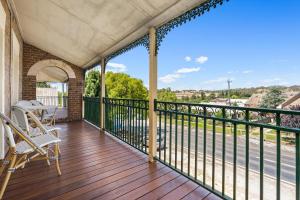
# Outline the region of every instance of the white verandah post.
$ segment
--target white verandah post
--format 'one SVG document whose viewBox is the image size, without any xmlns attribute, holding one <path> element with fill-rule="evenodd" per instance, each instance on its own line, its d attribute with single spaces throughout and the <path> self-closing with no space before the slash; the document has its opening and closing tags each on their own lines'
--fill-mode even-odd
<svg viewBox="0 0 300 200">
<path fill-rule="evenodd" d="M 152 26 L 149 31 L 149 84 L 149 160 L 150 162 L 154 162 L 157 150 L 156 142 L 157 140 L 157 116 L 155 111 L 154 110 L 154 102 L 157 97 L 157 66 L 156 45 L 156 29 Z"/>
<path fill-rule="evenodd" d="M 100 114 L 99 112 L 100 118 L 100 130 L 104 130 L 105 128 L 105 106 L 103 102 L 103 98 L 105 97 L 105 69 L 106 65 L 105 60 L 103 57 L 101 60 L 101 64 L 100 83 L 100 92 L 99 96 L 100 106 Z"/>
</svg>

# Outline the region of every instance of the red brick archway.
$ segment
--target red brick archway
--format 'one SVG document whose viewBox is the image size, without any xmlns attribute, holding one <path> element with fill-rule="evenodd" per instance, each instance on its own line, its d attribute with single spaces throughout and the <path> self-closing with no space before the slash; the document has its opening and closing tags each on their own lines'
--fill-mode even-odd
<svg viewBox="0 0 300 200">
<path fill-rule="evenodd" d="M 39 70 L 45 67 L 53 66 L 54 67 L 58 67 L 62 69 L 67 73 L 69 77 L 68 86 L 68 116 L 67 121 L 80 120 L 82 119 L 82 99 L 83 93 L 84 75 L 84 71 L 80 68 L 68 62 L 49 53 L 35 47 L 31 45 L 24 43 L 23 50 L 24 54 L 23 59 L 23 79 L 22 98 L 25 100 L 29 100 L 36 99 L 36 76 Z"/>
</svg>

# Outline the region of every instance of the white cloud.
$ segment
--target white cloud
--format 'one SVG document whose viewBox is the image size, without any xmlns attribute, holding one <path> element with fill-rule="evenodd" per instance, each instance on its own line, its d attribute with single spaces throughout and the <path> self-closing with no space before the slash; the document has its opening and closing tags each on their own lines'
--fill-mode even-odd
<svg viewBox="0 0 300 200">
<path fill-rule="evenodd" d="M 208 57 L 206 56 L 201 56 L 197 58 L 196 57 L 196 62 L 201 63 L 199 64 L 203 64 L 208 61 Z"/>
<path fill-rule="evenodd" d="M 111 62 L 107 63 L 108 68 L 107 71 L 118 72 L 123 72 L 127 71 L 127 66 L 123 64 L 117 63 L 109 63 Z"/>
<path fill-rule="evenodd" d="M 193 59 L 189 56 L 186 56 L 185 59 L 185 61 L 189 62 Z"/>
<path fill-rule="evenodd" d="M 177 70 L 176 73 L 181 73 L 179 74 L 185 73 L 189 73 L 196 72 L 200 71 L 200 67 L 195 67 L 193 68 L 182 68 Z"/>
<path fill-rule="evenodd" d="M 181 77 L 181 75 L 179 74 L 168 74 L 164 76 L 159 78 L 160 81 L 164 83 L 171 83 L 177 81 L 175 80 Z"/>
<path fill-rule="evenodd" d="M 229 79 L 226 77 L 218 77 L 220 78 L 205 81 L 204 84 L 211 84 L 225 82 Z M 233 80 L 232 78 L 231 80 Z"/>
<path fill-rule="evenodd" d="M 271 79 L 266 79 L 261 82 L 266 83 L 272 83 L 277 82 L 283 80 L 279 78 L 273 78 Z"/>
<path fill-rule="evenodd" d="M 244 74 L 248 74 L 254 72 L 251 70 L 246 70 L 242 72 Z"/>
<path fill-rule="evenodd" d="M 193 68 L 181 68 L 175 71 L 174 73 L 168 74 L 164 76 L 159 78 L 160 81 L 164 83 L 171 83 L 177 81 L 175 80 L 183 77 L 182 74 L 190 73 L 195 72 L 197 72 L 202 68 L 198 67 L 193 67 L 195 68 L 191 67 Z"/>
</svg>

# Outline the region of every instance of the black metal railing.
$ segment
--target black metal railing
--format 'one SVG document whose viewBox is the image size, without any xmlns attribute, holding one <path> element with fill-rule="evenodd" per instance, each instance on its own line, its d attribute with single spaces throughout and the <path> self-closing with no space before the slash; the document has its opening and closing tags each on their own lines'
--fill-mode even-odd
<svg viewBox="0 0 300 200">
<path fill-rule="evenodd" d="M 104 98 L 105 112 L 105 130 L 121 140 L 127 143 L 141 151 L 148 154 L 148 109 L 149 111 L 148 101 L 144 100 L 119 99 L 118 99 Z"/>
<path fill-rule="evenodd" d="M 99 127 L 100 123 L 100 102 L 99 97 L 83 97 L 84 111 L 83 110 L 84 115 L 83 118 L 87 121 L 98 127 Z"/>
<path fill-rule="evenodd" d="M 53 106 L 57 106 L 61 108 L 67 108 L 68 106 L 68 96 L 37 96 L 36 99 L 45 105 Z"/>
<path fill-rule="evenodd" d="M 228 199 L 281 199 L 300 199 L 300 131 L 299 127 L 300 111 L 266 109 L 198 104 L 155 101 L 155 110 L 157 114 L 157 152 L 156 159 L 223 198 Z M 149 108 L 148 101 L 143 100 L 117 99 L 105 98 L 105 129 L 110 133 L 125 142 L 146 153 L 148 152 L 148 116 Z"/>
<path fill-rule="evenodd" d="M 199 104 L 165 102 L 155 101 L 155 109 L 158 115 L 158 135 L 163 134 L 165 138 L 164 142 L 165 149 L 159 150 L 157 159 L 222 197 L 229 199 L 264 199 L 265 195 L 272 199 L 289 198 L 296 199 L 300 199 L 300 141 L 299 139 L 300 129 L 293 126 L 287 126 L 282 124 L 282 119 L 288 117 L 292 120 L 300 117 L 300 112 L 287 110 L 248 108 Z M 290 192 L 284 194 L 280 191 Z M 284 142 L 285 148 L 281 147 Z"/>
</svg>

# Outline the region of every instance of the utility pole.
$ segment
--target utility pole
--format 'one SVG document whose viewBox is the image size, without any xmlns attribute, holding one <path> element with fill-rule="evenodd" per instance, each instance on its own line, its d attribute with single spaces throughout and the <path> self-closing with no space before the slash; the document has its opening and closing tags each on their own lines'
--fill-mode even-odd
<svg viewBox="0 0 300 200">
<path fill-rule="evenodd" d="M 232 89 L 230 89 L 232 81 L 233 80 L 228 79 L 227 81 L 228 85 L 228 102 L 230 107 L 231 105 L 231 97 L 230 90 Z"/>
</svg>

